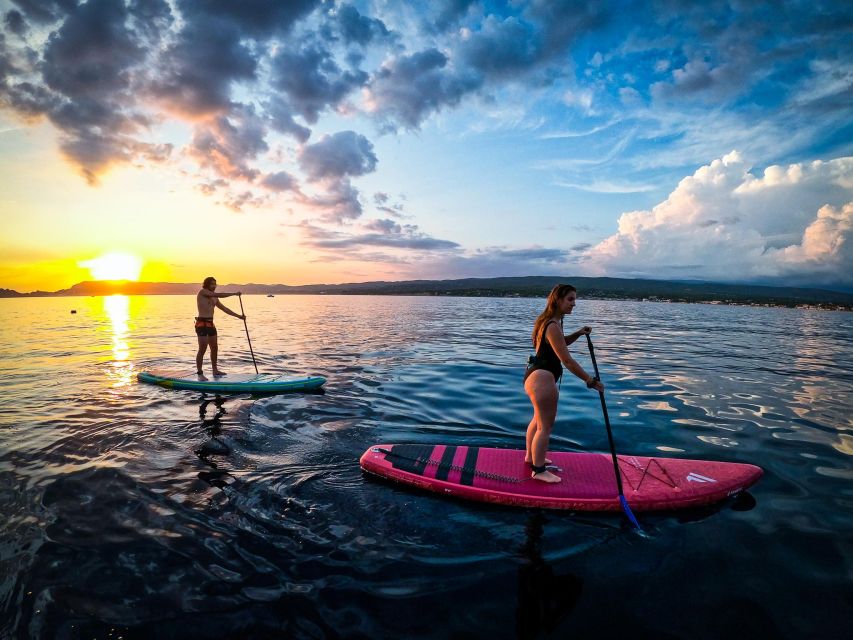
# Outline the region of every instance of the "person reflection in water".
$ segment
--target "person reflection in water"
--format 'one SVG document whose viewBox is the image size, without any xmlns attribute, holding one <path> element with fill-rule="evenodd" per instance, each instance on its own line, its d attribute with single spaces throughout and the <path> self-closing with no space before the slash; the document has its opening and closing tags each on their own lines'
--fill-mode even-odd
<svg viewBox="0 0 853 640">
<path fill-rule="evenodd" d="M 210 346 L 210 357 L 213 376 L 223 376 L 227 373 L 217 368 L 218 345 L 216 328 L 213 322 L 213 316 L 215 308 L 219 308 L 229 315 L 245 320 L 245 316 L 232 311 L 219 302 L 220 298 L 235 296 L 240 296 L 241 292 L 229 293 L 215 293 L 217 284 L 215 278 L 207 277 L 203 282 L 203 286 L 197 295 L 197 301 L 198 315 L 195 319 L 195 329 L 198 339 L 198 350 L 196 358 L 197 374 L 201 380 L 207 380 L 203 373 L 202 366 L 205 352 Z"/>
<path fill-rule="evenodd" d="M 198 473 L 199 479 L 210 485 L 221 489 L 227 486 L 232 478 L 228 470 L 220 470 L 216 460 L 216 456 L 226 456 L 231 454 L 231 448 L 221 439 L 222 431 L 222 417 L 227 413 L 224 407 L 225 399 L 217 395 L 212 399 L 203 399 L 199 408 L 199 415 L 202 427 L 210 439 L 201 445 L 195 452 L 199 459 L 213 470 L 205 470 Z M 207 415 L 208 406 L 212 403 L 215 409 L 213 417 L 209 419 Z"/>
<path fill-rule="evenodd" d="M 545 309 L 535 321 L 532 335 L 535 355 L 531 356 L 524 378 L 524 388 L 532 403 L 534 414 L 527 428 L 525 461 L 531 466 L 533 479 L 549 483 L 558 483 L 562 479 L 547 468 L 551 462 L 546 457 L 551 432 L 556 418 L 559 394 L 558 385 L 563 372 L 563 365 L 586 384 L 588 388 L 603 391 L 603 384 L 596 378 L 587 374 L 581 366 L 570 356 L 567 346 L 575 342 L 578 338 L 591 332 L 591 327 L 585 326 L 569 335 L 563 335 L 563 317 L 571 313 L 576 303 L 577 293 L 574 286 L 567 284 L 558 284 L 551 291 L 547 299 Z"/>
<path fill-rule="evenodd" d="M 582 593 L 583 583 L 582 578 L 570 573 L 556 575 L 542 555 L 541 548 L 545 519 L 541 513 L 535 513 L 526 525 L 526 539 L 520 553 L 524 560 L 519 567 L 518 576 L 518 600 L 516 624 L 517 637 L 524 640 L 541 637 L 542 633 L 552 634 L 558 626 L 574 609 Z"/>
</svg>

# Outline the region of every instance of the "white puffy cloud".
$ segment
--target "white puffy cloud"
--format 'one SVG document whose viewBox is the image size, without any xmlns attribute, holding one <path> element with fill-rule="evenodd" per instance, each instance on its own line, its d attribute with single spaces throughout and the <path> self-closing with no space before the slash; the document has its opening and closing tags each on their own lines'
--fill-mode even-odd
<svg viewBox="0 0 853 640">
<path fill-rule="evenodd" d="M 587 272 L 615 276 L 706 279 L 729 281 L 776 280 L 793 284 L 853 286 L 853 158 L 847 157 L 826 161 L 767 167 L 761 176 L 750 173 L 750 167 L 737 151 L 733 151 L 683 179 L 667 199 L 649 210 L 626 212 L 619 219 L 617 232 L 585 252 L 583 262 Z"/>
</svg>

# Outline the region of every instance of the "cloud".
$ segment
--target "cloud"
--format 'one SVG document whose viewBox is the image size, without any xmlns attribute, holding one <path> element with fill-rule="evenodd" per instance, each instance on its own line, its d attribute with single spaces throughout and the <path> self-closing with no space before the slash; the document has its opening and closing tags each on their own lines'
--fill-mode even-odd
<svg viewBox="0 0 853 640">
<path fill-rule="evenodd" d="M 656 185 L 638 183 L 618 182 L 613 182 L 605 180 L 595 180 L 591 182 L 574 182 L 558 179 L 553 183 L 558 186 L 596 193 L 614 194 L 623 193 L 639 193 L 653 191 L 657 189 Z"/>
<path fill-rule="evenodd" d="M 444 252 L 457 250 L 460 245 L 451 241 L 434 238 L 422 232 L 417 225 L 402 225 L 392 220 L 381 219 L 364 222 L 356 233 L 329 230 L 306 223 L 300 225 L 304 232 L 303 244 L 315 249 L 334 252 L 345 251 L 350 252 L 351 259 L 358 259 L 358 252 L 365 248 L 377 248 L 411 251 L 418 253 L 427 252 Z"/>
<path fill-rule="evenodd" d="M 457 47 L 455 52 L 461 64 L 475 69 L 483 75 L 504 76 L 532 67 L 541 57 L 544 44 L 544 31 L 535 25 L 514 16 L 503 18 L 490 14 L 483 21 L 477 31 L 466 34 Z"/>
<path fill-rule="evenodd" d="M 41 25 L 48 24 L 57 21 L 66 14 L 72 12 L 77 4 L 76 0 L 14 0 L 16 4 L 28 19 Z"/>
<path fill-rule="evenodd" d="M 231 112 L 230 116 L 218 116 L 199 124 L 195 129 L 193 138 L 187 150 L 188 155 L 196 160 L 199 166 L 212 170 L 216 175 L 230 179 L 253 181 L 260 173 L 248 163 L 269 148 L 265 140 L 265 129 L 262 122 L 252 107 L 244 106 Z"/>
<path fill-rule="evenodd" d="M 848 157 L 822 162 L 768 167 L 760 178 L 749 172 L 750 167 L 736 151 L 698 169 L 694 174 L 683 179 L 667 199 L 650 210 L 624 213 L 619 219 L 618 232 L 583 253 L 583 265 L 591 273 L 643 277 L 686 277 L 732 281 L 771 279 L 810 284 L 853 284 L 853 253 L 851 249 L 851 205 L 853 201 L 853 158 Z"/>
<path fill-rule="evenodd" d="M 360 176 L 374 171 L 378 161 L 371 142 L 364 136 L 353 131 L 343 131 L 330 135 L 325 135 L 317 143 L 303 147 L 299 155 L 299 164 L 309 179 L 315 181 L 330 178 L 335 179 L 347 176 Z"/>
<path fill-rule="evenodd" d="M 853 282 L 851 271 L 853 267 L 853 202 L 849 202 L 839 209 L 827 204 L 818 210 L 816 218 L 804 231 L 802 241 L 798 244 L 775 250 L 770 252 L 769 258 L 775 262 L 781 277 L 802 278 L 805 270 L 809 278 L 847 285 Z"/>
<path fill-rule="evenodd" d="M 487 14 L 477 23 L 460 30 L 461 37 L 454 39 L 445 48 L 429 47 L 412 54 L 404 53 L 386 61 L 371 79 L 365 92 L 367 109 L 378 118 L 384 130 L 393 131 L 399 126 L 412 130 L 418 129 L 430 115 L 459 104 L 465 96 L 506 81 L 550 84 L 563 73 L 561 64 L 557 64 L 541 78 L 535 75 L 550 63 L 556 63 L 578 37 L 594 26 L 600 26 L 607 21 L 607 12 L 599 6 L 534 1 L 527 4 L 519 15 Z M 445 5 L 446 15 L 454 20 L 468 9 L 468 3 Z"/>
<path fill-rule="evenodd" d="M 255 78 L 257 61 L 251 50 L 242 39 L 242 33 L 235 24 L 218 17 L 205 16 L 187 22 L 174 41 L 161 55 L 158 65 L 158 74 L 152 78 L 148 87 L 148 93 L 178 115 L 192 118 L 226 113 L 232 104 L 231 91 L 234 84 L 239 81 L 249 81 Z"/>
<path fill-rule="evenodd" d="M 188 22 L 202 19 L 215 18 L 232 24 L 241 32 L 252 38 L 261 39 L 276 34 L 286 34 L 298 20 L 304 17 L 321 4 L 321 0 L 242 0 L 238 3 L 231 0 L 177 0 L 181 13 Z"/>
<path fill-rule="evenodd" d="M 369 45 L 372 41 L 392 37 L 391 33 L 381 20 L 362 15 L 353 5 L 343 5 L 337 9 L 336 15 L 338 20 L 340 33 L 346 43 L 350 44 L 354 43 L 363 46 Z"/>
<path fill-rule="evenodd" d="M 346 221 L 358 218 L 362 215 L 363 209 L 359 197 L 359 193 L 346 178 L 339 178 L 328 181 L 326 191 L 315 195 L 298 194 L 300 203 L 319 214 L 319 219 L 323 222 L 340 224 Z"/>
<path fill-rule="evenodd" d="M 518 249 L 501 246 L 494 246 L 465 251 L 458 251 L 446 254 L 419 256 L 412 257 L 411 264 L 397 270 L 398 277 L 431 279 L 481 277 L 491 277 L 527 275 L 553 275 L 575 264 L 576 258 L 563 249 L 542 247 L 538 246 Z"/>
<path fill-rule="evenodd" d="M 460 18 L 464 16 L 471 6 L 475 4 L 477 0 L 435 0 L 429 3 L 429 7 L 436 10 L 423 21 L 426 32 L 441 33 L 457 25 Z"/>
<path fill-rule="evenodd" d="M 6 13 L 3 18 L 4 23 L 9 31 L 19 36 L 24 36 L 28 30 L 28 26 L 24 18 L 23 14 L 18 11 L 13 9 Z"/>
<path fill-rule="evenodd" d="M 323 110 L 329 106 L 337 104 L 354 89 L 367 83 L 368 75 L 362 71 L 344 71 L 340 69 L 329 50 L 315 43 L 310 43 L 294 50 L 282 49 L 272 61 L 272 84 L 273 88 L 286 94 L 293 109 L 310 123 L 315 123 Z"/>
<path fill-rule="evenodd" d="M 295 113 L 288 101 L 280 96 L 275 96 L 263 105 L 270 120 L 272 128 L 282 133 L 292 136 L 301 143 L 305 143 L 310 138 L 311 132 L 308 128 L 299 124 L 294 118 Z"/>
<path fill-rule="evenodd" d="M 0 100 L 16 112 L 27 117 L 47 116 L 60 132 L 60 146 L 65 156 L 75 164 L 90 184 L 96 184 L 99 175 L 114 163 L 141 160 L 160 162 L 170 154 L 172 145 L 148 143 L 138 138 L 151 125 L 151 119 L 137 108 L 134 75 L 148 60 L 148 46 L 159 38 L 159 30 L 168 20 L 168 7 L 164 2 L 134 3 L 128 6 L 107 0 L 91 0 L 85 4 L 24 2 L 19 4 L 26 17 L 38 23 L 50 23 L 64 16 L 60 25 L 46 37 L 40 55 L 28 46 L 16 53 L 4 46 L 5 52 L 0 55 L 0 69 L 5 77 L 0 89 Z"/>
<path fill-rule="evenodd" d="M 441 125 L 472 137 L 499 129 L 503 141 L 526 134 L 550 141 L 533 162 L 549 171 L 548 182 L 596 193 L 639 193 L 694 171 L 699 163 L 737 147 L 750 157 L 776 164 L 851 154 L 850 100 L 853 89 L 853 46 L 847 34 L 853 11 L 842 3 L 790 2 L 782 13 L 766 3 L 713 2 L 695 6 L 664 0 L 639 11 L 616 9 L 609 3 L 540 0 L 504 3 L 446 0 L 425 4 L 311 0 L 87 0 L 13 0 L 3 14 L 5 31 L 0 34 L 0 107 L 26 121 L 47 118 L 57 131 L 59 150 L 92 185 L 115 163 L 165 162 L 175 155 L 164 138 L 193 132 L 178 143 L 201 169 L 203 185 L 220 178 L 237 181 L 235 199 L 249 183 L 280 193 L 296 193 L 302 183 L 315 190 L 295 196 L 323 220 L 347 222 L 363 215 L 356 179 L 376 170 L 379 158 L 370 134 L 316 141 L 311 129 L 324 133 L 344 128 L 384 133 L 419 130 L 429 119 L 466 105 L 456 122 L 443 117 Z M 809 199 L 809 209 L 797 209 L 787 230 L 756 229 L 771 250 L 796 244 L 821 205 Z M 372 212 L 395 220 L 402 216 L 402 204 L 377 203 Z M 284 152 L 278 133 L 297 141 L 296 153 Z M 772 208 L 740 217 L 758 225 Z M 731 218 L 720 215 L 704 220 L 705 230 Z M 790 191 L 800 197 L 808 189 L 801 183 Z"/>
<path fill-rule="evenodd" d="M 456 72 L 446 69 L 449 60 L 443 52 L 433 48 L 410 55 L 403 55 L 385 62 L 371 80 L 366 90 L 366 106 L 383 123 L 386 130 L 392 130 L 398 124 L 410 129 L 417 129 L 428 116 L 444 107 L 458 104 L 464 95 L 482 85 L 482 79 L 472 73 Z"/>
<path fill-rule="evenodd" d="M 261 182 L 261 185 L 272 191 L 278 192 L 293 191 L 298 190 L 298 182 L 292 175 L 284 171 L 281 171 L 265 176 Z"/>
<path fill-rule="evenodd" d="M 251 191 L 247 190 L 239 193 L 227 193 L 224 200 L 219 203 L 237 213 L 242 213 L 245 207 L 254 208 L 258 208 L 265 205 L 268 201 L 266 197 L 254 195 Z"/>
</svg>

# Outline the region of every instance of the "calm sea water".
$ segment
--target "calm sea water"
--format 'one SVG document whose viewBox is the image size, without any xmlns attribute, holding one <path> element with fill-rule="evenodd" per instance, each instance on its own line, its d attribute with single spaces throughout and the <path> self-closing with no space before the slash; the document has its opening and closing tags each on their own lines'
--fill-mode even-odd
<svg viewBox="0 0 853 640">
<path fill-rule="evenodd" d="M 291 638 L 602 637 L 707 638 L 740 637 L 836 637 L 851 621 L 853 490 L 853 314 L 778 309 L 581 300 L 565 330 L 590 323 L 620 452 L 750 462 L 764 467 L 765 477 L 742 499 L 699 511 L 641 516 L 646 538 L 633 533 L 620 515 L 546 512 L 460 502 L 371 480 L 359 470 L 358 457 L 376 442 L 430 442 L 520 448 L 531 410 L 521 385 L 531 326 L 543 300 L 397 297 L 244 296 L 253 346 L 261 371 L 327 375 L 325 394 L 220 397 L 138 384 L 135 373 L 150 367 L 194 368 L 193 297 L 109 297 L 0 300 L 0 638 Z M 607 451 L 598 397 L 569 375 L 564 379 L 553 449 Z M 221 367 L 233 373 L 252 370 L 242 321 L 219 317 Z M 572 352 L 591 371 L 584 342 Z"/>
</svg>

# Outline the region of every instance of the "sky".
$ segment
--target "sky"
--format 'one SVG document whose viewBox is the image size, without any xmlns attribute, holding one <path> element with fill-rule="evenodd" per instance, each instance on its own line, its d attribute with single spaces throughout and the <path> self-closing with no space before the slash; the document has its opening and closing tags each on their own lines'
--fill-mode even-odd
<svg viewBox="0 0 853 640">
<path fill-rule="evenodd" d="M 93 278 L 124 277 L 119 265 L 139 264 L 132 277 L 150 281 L 197 282 L 212 274 L 221 283 L 294 284 L 529 275 L 598 276 L 739 282 L 853 289 L 853 5 L 848 2 L 675 1 L 643 2 L 434 0 L 430 2 L 288 0 L 0 0 L 0 288 L 51 291 Z"/>
</svg>

